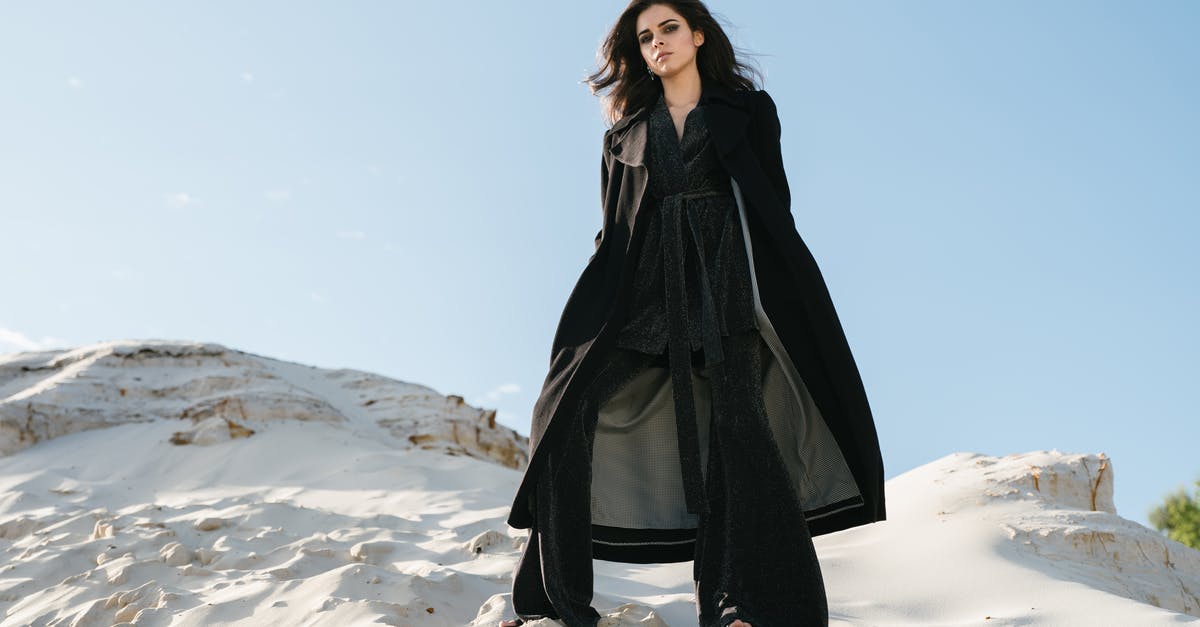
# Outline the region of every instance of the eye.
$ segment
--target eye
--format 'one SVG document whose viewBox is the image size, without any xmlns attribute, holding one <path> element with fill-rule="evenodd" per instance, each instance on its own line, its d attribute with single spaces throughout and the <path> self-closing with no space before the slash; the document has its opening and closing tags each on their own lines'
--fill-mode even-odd
<svg viewBox="0 0 1200 627">
<path fill-rule="evenodd" d="M 675 24 L 671 24 L 664 28 L 665 33 L 666 32 L 672 32 L 677 29 L 677 25 Z"/>
</svg>

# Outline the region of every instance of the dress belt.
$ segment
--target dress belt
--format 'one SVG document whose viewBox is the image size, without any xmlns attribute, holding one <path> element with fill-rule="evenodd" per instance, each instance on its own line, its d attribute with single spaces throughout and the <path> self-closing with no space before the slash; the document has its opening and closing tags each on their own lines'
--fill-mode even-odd
<svg viewBox="0 0 1200 627">
<path fill-rule="evenodd" d="M 704 261 L 703 238 L 687 210 L 689 200 L 723 190 L 715 188 L 673 194 L 663 197 L 661 208 L 663 225 L 666 311 L 669 320 L 668 355 L 680 448 L 679 454 L 688 513 L 707 514 L 708 506 L 704 489 L 691 370 L 691 354 L 686 276 L 686 248 L 684 239 L 689 233 L 698 262 L 700 278 L 701 325 L 704 367 L 716 365 L 724 360 L 715 303 Z M 687 219 L 687 235 L 682 224 Z"/>
</svg>

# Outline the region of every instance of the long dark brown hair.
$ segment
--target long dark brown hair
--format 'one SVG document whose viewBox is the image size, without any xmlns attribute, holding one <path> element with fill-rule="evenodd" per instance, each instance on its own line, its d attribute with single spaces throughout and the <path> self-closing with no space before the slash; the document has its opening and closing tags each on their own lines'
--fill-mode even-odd
<svg viewBox="0 0 1200 627">
<path fill-rule="evenodd" d="M 756 68 L 740 60 L 728 37 L 705 5 L 699 0 L 633 0 L 621 14 L 597 52 L 598 70 L 585 79 L 593 95 L 609 90 L 601 95 L 602 111 L 610 125 L 623 117 L 655 102 L 662 90 L 661 81 L 651 79 L 642 57 L 636 33 L 636 21 L 641 12 L 654 5 L 668 5 L 681 15 L 690 29 L 704 32 L 704 43 L 696 50 L 696 64 L 703 82 L 712 81 L 733 89 L 758 89 L 762 82 L 762 73 Z"/>
</svg>

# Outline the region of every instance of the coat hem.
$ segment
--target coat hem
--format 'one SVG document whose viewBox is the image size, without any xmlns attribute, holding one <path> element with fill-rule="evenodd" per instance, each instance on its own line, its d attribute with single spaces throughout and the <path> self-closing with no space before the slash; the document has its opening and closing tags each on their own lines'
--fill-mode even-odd
<svg viewBox="0 0 1200 627">
<path fill-rule="evenodd" d="M 697 528 L 671 529 L 635 529 L 592 524 L 592 554 L 595 559 L 618 562 L 647 564 L 652 563 L 668 563 L 689 561 L 694 560 Z"/>
<path fill-rule="evenodd" d="M 694 560 L 697 532 L 696 528 L 674 529 L 638 529 L 592 524 L 592 558 L 608 561 L 639 564 L 684 562 Z M 884 520 L 883 512 L 871 512 L 860 495 L 849 499 L 804 512 L 809 535 L 814 537 Z"/>
<path fill-rule="evenodd" d="M 881 507 L 878 512 L 866 507 L 862 497 L 855 497 L 859 504 L 850 508 L 832 512 L 826 515 L 805 519 L 809 529 L 810 536 L 814 537 L 880 521 L 886 520 Z"/>
</svg>

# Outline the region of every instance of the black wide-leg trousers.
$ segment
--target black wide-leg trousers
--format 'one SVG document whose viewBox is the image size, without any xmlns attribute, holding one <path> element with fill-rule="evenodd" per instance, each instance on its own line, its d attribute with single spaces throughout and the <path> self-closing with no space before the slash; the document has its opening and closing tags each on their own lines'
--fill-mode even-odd
<svg viewBox="0 0 1200 627">
<path fill-rule="evenodd" d="M 763 362 L 770 351 L 756 329 L 723 337 L 724 360 L 711 368 L 711 425 L 705 491 L 708 506 L 698 523 L 693 573 L 699 626 L 718 625 L 722 607 L 737 605 L 757 620 L 755 627 L 810 627 L 828 625 L 827 599 L 818 559 L 799 501 L 768 422 L 763 399 L 762 380 Z M 549 617 L 559 619 L 569 627 L 594 627 L 601 616 L 591 605 L 593 594 L 591 499 L 592 444 L 600 405 L 642 369 L 651 365 L 658 357 L 616 347 L 608 364 L 591 384 L 560 447 L 550 451 L 532 499 L 536 520 L 513 575 L 512 604 L 517 615 L 526 619 Z"/>
</svg>

